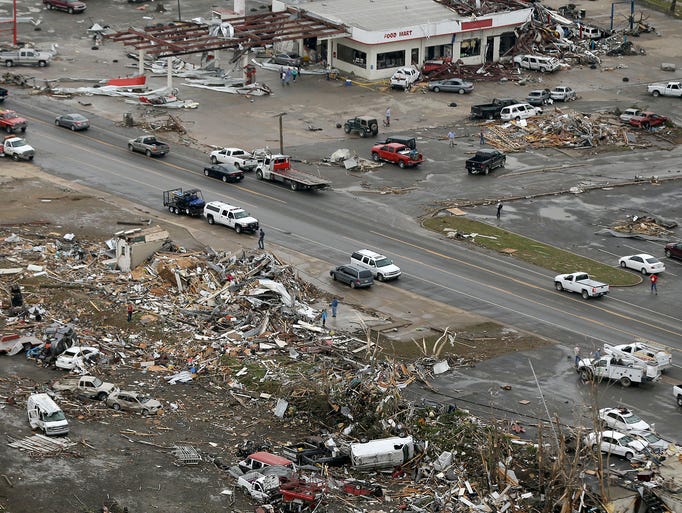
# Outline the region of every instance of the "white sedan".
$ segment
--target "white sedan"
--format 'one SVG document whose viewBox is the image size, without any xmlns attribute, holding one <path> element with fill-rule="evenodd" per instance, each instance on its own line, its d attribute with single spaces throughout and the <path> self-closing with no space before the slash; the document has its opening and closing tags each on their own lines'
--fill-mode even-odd
<svg viewBox="0 0 682 513">
<path fill-rule="evenodd" d="M 620 456 L 628 460 L 632 459 L 636 456 L 641 456 L 642 451 L 644 451 L 648 444 L 645 440 L 638 439 L 626 434 L 611 430 L 607 430 L 600 433 L 596 432 L 590 433 L 586 438 L 586 444 L 593 448 L 599 447 L 602 452 Z"/>
<path fill-rule="evenodd" d="M 636 431 L 649 431 L 652 429 L 650 425 L 635 414 L 630 411 L 626 408 L 603 408 L 599 410 L 599 419 L 609 427 L 623 433 L 628 433 Z"/>
<path fill-rule="evenodd" d="M 77 367 L 81 367 L 87 363 L 92 363 L 99 357 L 100 353 L 98 348 L 87 346 L 73 346 L 59 355 L 55 363 L 56 367 L 67 370 L 72 370 Z"/>
<path fill-rule="evenodd" d="M 623 268 L 630 268 L 638 271 L 645 275 L 660 273 L 665 271 L 665 265 L 656 258 L 648 254 L 636 254 L 638 255 L 625 256 L 619 259 L 619 265 Z"/>
</svg>

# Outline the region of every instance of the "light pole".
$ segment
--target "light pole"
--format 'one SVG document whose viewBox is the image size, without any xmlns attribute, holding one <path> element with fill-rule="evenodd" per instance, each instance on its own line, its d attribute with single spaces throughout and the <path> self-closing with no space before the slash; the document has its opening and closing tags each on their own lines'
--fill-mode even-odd
<svg viewBox="0 0 682 513">
<path fill-rule="evenodd" d="M 180 0 L 177 0 L 178 14 L 178 21 L 182 21 L 181 10 Z"/>
<path fill-rule="evenodd" d="M 280 153 L 284 155 L 283 144 L 283 116 L 287 114 L 286 112 L 284 112 L 274 116 L 279 118 L 279 137 Z"/>
</svg>

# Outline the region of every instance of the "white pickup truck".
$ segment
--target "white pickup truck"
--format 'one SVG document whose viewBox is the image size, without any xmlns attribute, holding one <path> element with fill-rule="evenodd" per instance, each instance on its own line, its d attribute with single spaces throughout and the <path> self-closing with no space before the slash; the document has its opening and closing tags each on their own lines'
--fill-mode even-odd
<svg viewBox="0 0 682 513">
<path fill-rule="evenodd" d="M 655 97 L 661 96 L 682 97 L 682 82 L 670 82 L 666 83 L 656 83 L 648 85 L 647 89 L 649 94 L 653 95 Z"/>
<path fill-rule="evenodd" d="M 674 385 L 673 388 L 673 394 L 676 399 L 677 405 L 681 407 L 682 407 L 682 384 L 678 385 Z"/>
<path fill-rule="evenodd" d="M 62 391 L 71 392 L 77 395 L 82 395 L 92 399 L 104 400 L 112 393 L 119 392 L 118 387 L 111 383 L 104 382 L 99 378 L 95 376 L 84 375 L 82 376 L 64 378 L 52 384 L 52 388 L 57 391 Z"/>
<path fill-rule="evenodd" d="M 22 48 L 22 49 L 0 52 L 0 65 L 11 67 L 17 65 L 23 65 L 44 67 L 48 65 L 52 58 L 52 54 L 46 52 L 42 52 L 28 48 Z"/>
<path fill-rule="evenodd" d="M 659 369 L 663 370 L 672 367 L 672 354 L 658 347 L 640 342 L 636 342 L 628 344 L 624 344 L 613 346 L 608 344 L 604 344 L 604 353 L 622 357 L 635 359 L 640 361 L 644 364 L 654 363 L 658 365 Z"/>
<path fill-rule="evenodd" d="M 609 285 L 590 279 L 589 274 L 582 272 L 576 272 L 569 274 L 563 274 L 555 276 L 554 281 L 556 291 L 566 291 L 578 293 L 585 299 L 607 295 L 609 291 Z"/>
<path fill-rule="evenodd" d="M 0 148 L 0 157 L 10 157 L 14 160 L 33 160 L 35 152 L 34 148 L 27 143 L 23 138 L 10 136 L 5 138 Z"/>
<path fill-rule="evenodd" d="M 654 382 L 660 379 L 661 373 L 657 365 L 646 365 L 634 360 L 627 360 L 611 355 L 606 355 L 596 359 L 585 358 L 578 361 L 577 370 L 584 381 L 598 380 L 607 379 L 620 382 L 623 387 L 628 387 L 633 383 L 639 383 Z"/>
<path fill-rule="evenodd" d="M 242 149 L 236 148 L 224 148 L 210 153 L 210 159 L 213 164 L 222 163 L 230 163 L 235 165 L 239 169 L 243 171 L 253 171 L 258 165 L 257 159 L 252 156 L 252 154 Z"/>
<path fill-rule="evenodd" d="M 401 67 L 396 70 L 390 79 L 390 84 L 391 88 L 401 88 L 405 90 L 409 89 L 412 85 L 418 81 L 420 77 L 420 72 L 416 68 L 408 67 Z"/>
<path fill-rule="evenodd" d="M 248 212 L 241 208 L 218 201 L 214 201 L 207 203 L 204 207 L 204 216 L 209 224 L 221 224 L 234 229 L 239 234 L 243 232 L 255 233 L 259 228 L 259 223 L 257 219 L 251 216 Z"/>
</svg>

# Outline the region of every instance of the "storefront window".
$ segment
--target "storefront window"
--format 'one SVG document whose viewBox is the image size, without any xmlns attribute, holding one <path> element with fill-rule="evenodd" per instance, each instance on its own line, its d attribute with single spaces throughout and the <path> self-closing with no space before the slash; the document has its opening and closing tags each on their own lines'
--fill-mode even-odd
<svg viewBox="0 0 682 513">
<path fill-rule="evenodd" d="M 337 59 L 354 65 L 366 69 L 367 65 L 367 57 L 366 53 L 346 46 L 341 44 L 337 44 Z"/>
<path fill-rule="evenodd" d="M 516 36 L 514 32 L 509 32 L 501 34 L 500 39 L 500 46 L 499 51 L 500 57 L 504 55 L 511 49 L 515 46 L 516 42 Z"/>
<path fill-rule="evenodd" d="M 383 53 L 379 53 L 377 56 L 377 69 L 381 69 L 394 68 L 398 67 L 405 66 L 405 52 L 403 49 L 402 51 L 398 51 Z"/>
<path fill-rule="evenodd" d="M 450 58 L 452 53 L 452 45 L 438 45 L 436 46 L 432 46 L 426 47 L 426 60 L 432 60 L 446 58 Z"/>
<path fill-rule="evenodd" d="M 460 47 L 460 57 L 471 57 L 480 55 L 481 51 L 481 40 L 477 38 L 475 39 L 467 39 L 462 41 Z"/>
</svg>

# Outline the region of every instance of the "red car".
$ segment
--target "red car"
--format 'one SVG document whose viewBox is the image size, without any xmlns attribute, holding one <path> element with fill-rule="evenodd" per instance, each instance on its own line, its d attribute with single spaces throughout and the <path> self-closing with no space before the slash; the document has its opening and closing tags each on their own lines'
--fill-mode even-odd
<svg viewBox="0 0 682 513">
<path fill-rule="evenodd" d="M 665 253 L 666 257 L 671 258 L 676 258 L 682 260 L 682 243 L 670 243 L 665 246 Z"/>
<path fill-rule="evenodd" d="M 422 163 L 424 159 L 422 154 L 400 143 L 390 143 L 386 144 L 378 144 L 372 147 L 371 153 L 373 160 L 377 162 L 381 160 L 397 164 L 401 168 L 417 166 Z"/>
<path fill-rule="evenodd" d="M 664 116 L 659 115 L 652 112 L 646 111 L 637 116 L 632 117 L 629 121 L 630 125 L 646 129 L 657 126 L 666 124 L 668 122 L 668 118 Z"/>
</svg>

